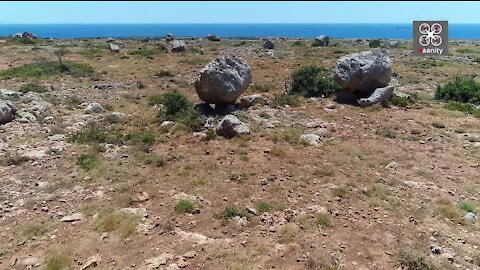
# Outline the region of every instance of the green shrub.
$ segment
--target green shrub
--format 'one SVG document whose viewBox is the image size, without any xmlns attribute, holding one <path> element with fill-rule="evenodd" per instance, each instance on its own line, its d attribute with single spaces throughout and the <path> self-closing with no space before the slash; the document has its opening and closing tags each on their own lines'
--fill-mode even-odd
<svg viewBox="0 0 480 270">
<path fill-rule="evenodd" d="M 453 101 L 467 103 L 480 104 L 480 83 L 469 77 L 457 77 L 453 80 L 443 85 L 438 86 L 435 94 L 435 98 L 440 100 Z"/>
<path fill-rule="evenodd" d="M 291 95 L 284 93 L 276 95 L 275 94 L 274 98 L 272 102 L 272 106 L 275 107 L 282 107 L 286 105 L 288 105 L 292 107 L 296 107 L 300 105 L 301 103 L 299 97 L 295 95 Z"/>
<path fill-rule="evenodd" d="M 202 139 L 206 141 L 215 140 L 217 136 L 215 130 L 211 129 L 209 129 L 206 133 L 206 135 L 204 139 Z"/>
<path fill-rule="evenodd" d="M 257 201 L 255 206 L 256 210 L 260 213 L 267 212 L 271 210 L 271 205 L 268 203 L 264 201 L 260 200 L 261 201 Z"/>
<path fill-rule="evenodd" d="M 304 42 L 300 40 L 297 40 L 293 42 L 292 45 L 293 46 L 305 46 L 305 43 Z"/>
<path fill-rule="evenodd" d="M 341 89 L 341 88 L 334 80 L 332 76 L 328 70 L 322 67 L 314 66 L 308 66 L 297 69 L 293 72 L 292 77 L 292 83 L 290 91 L 291 94 L 296 94 L 301 95 L 307 97 L 327 97 L 332 95 Z"/>
<path fill-rule="evenodd" d="M 61 65 L 55 61 L 45 61 L 36 63 L 26 64 L 18 67 L 10 68 L 1 72 L 0 71 L 0 75 L 3 79 L 7 79 L 15 77 L 24 78 L 47 76 L 59 75 L 63 74 L 70 75 L 76 77 L 86 77 L 94 75 L 94 71 L 92 67 L 86 64 L 81 63 L 69 62 L 65 62 Z"/>
<path fill-rule="evenodd" d="M 467 202 L 463 201 L 462 201 L 458 203 L 458 207 L 463 210 L 467 212 L 475 212 L 475 209 L 473 205 Z"/>
<path fill-rule="evenodd" d="M 45 256 L 44 266 L 45 267 L 41 269 L 48 270 L 58 270 L 71 269 L 71 261 L 72 259 L 68 253 L 63 249 L 56 248 L 49 251 L 46 257 Z"/>
<path fill-rule="evenodd" d="M 369 43 L 369 47 L 372 48 L 377 48 L 382 46 L 382 42 L 379 40 L 377 39 L 373 39 L 375 40 L 370 40 Z"/>
<path fill-rule="evenodd" d="M 467 103 L 451 102 L 445 106 L 446 109 L 454 111 L 459 111 L 463 112 L 467 114 L 471 114 L 476 117 L 479 117 L 480 119 L 480 109 L 477 109 L 475 105 Z"/>
<path fill-rule="evenodd" d="M 328 214 L 324 213 L 319 213 L 321 214 L 316 215 L 315 219 L 315 223 L 318 225 L 327 227 L 328 226 L 332 226 L 331 222 L 330 217 Z"/>
<path fill-rule="evenodd" d="M 248 43 L 246 41 L 243 41 L 236 43 L 232 46 L 234 47 L 238 47 L 246 45 Z"/>
<path fill-rule="evenodd" d="M 184 95 L 177 91 L 173 91 L 159 96 L 153 96 L 149 98 L 149 104 L 161 104 L 164 106 L 162 111 L 157 114 L 158 121 L 165 121 L 167 120 L 176 122 L 184 125 L 191 130 L 198 130 L 203 124 L 203 120 L 201 116 L 197 111 L 193 109 L 193 106 Z"/>
<path fill-rule="evenodd" d="M 14 36 L 13 41 L 18 44 L 23 44 L 28 45 L 35 44 L 35 41 L 33 39 L 26 37 L 15 37 Z"/>
<path fill-rule="evenodd" d="M 408 98 L 396 96 L 395 96 L 391 99 L 391 103 L 396 106 L 401 107 L 405 107 L 407 106 L 409 102 Z"/>
<path fill-rule="evenodd" d="M 226 209 L 222 212 L 221 217 L 227 219 L 232 218 L 236 216 L 242 217 L 246 215 L 245 214 L 239 211 L 233 206 L 228 206 L 230 207 L 226 207 Z"/>
<path fill-rule="evenodd" d="M 130 55 L 137 55 L 145 57 L 149 59 L 153 59 L 156 52 L 153 50 L 142 48 L 143 49 L 139 49 L 129 52 Z"/>
<path fill-rule="evenodd" d="M 95 155 L 89 154 L 83 154 L 78 158 L 77 163 L 81 168 L 87 171 L 89 171 L 99 166 L 100 165 L 100 161 Z"/>
<path fill-rule="evenodd" d="M 186 199 L 180 199 L 175 206 L 175 210 L 180 213 L 184 214 L 186 213 L 190 213 L 193 211 L 194 207 L 193 203 Z"/>
<path fill-rule="evenodd" d="M 27 83 L 29 84 L 22 85 L 19 90 L 19 92 L 24 93 L 31 92 L 35 92 L 39 93 L 46 92 L 47 90 L 44 86 L 34 83 Z"/>
<path fill-rule="evenodd" d="M 174 75 L 173 73 L 167 70 L 161 70 L 157 72 L 156 71 L 155 76 L 162 78 L 165 77 L 173 77 Z"/>
</svg>

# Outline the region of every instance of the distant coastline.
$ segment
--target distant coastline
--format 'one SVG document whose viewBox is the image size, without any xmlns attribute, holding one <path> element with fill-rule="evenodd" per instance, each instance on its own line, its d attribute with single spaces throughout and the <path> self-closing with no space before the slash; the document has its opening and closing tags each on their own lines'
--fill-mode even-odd
<svg viewBox="0 0 480 270">
<path fill-rule="evenodd" d="M 333 38 L 354 39 L 365 39 L 378 38 L 408 40 L 412 38 L 412 25 L 407 23 L 403 24 L 369 24 L 365 23 L 359 24 L 340 23 L 336 24 L 330 23 L 314 24 L 316 23 L 296 24 L 268 23 L 270 24 L 22 24 L 0 24 L 0 36 L 7 37 L 19 32 L 29 31 L 43 38 L 70 39 L 93 38 L 158 38 L 163 37 L 168 33 L 172 33 L 176 36 L 189 37 L 204 37 L 209 34 L 216 34 L 225 38 L 261 38 L 265 37 L 302 38 L 312 38 L 322 35 L 328 35 Z M 480 24 L 449 24 L 449 38 L 453 40 L 475 40 L 480 39 Z"/>
</svg>

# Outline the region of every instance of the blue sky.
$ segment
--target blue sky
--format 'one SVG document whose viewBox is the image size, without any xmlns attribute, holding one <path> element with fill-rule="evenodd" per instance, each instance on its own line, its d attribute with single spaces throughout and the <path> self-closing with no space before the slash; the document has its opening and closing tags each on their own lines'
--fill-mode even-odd
<svg viewBox="0 0 480 270">
<path fill-rule="evenodd" d="M 8 24 L 53 23 L 409 23 L 413 20 L 447 20 L 451 23 L 480 23 L 480 2 L 457 2 L 453 1 L 445 2 L 440 1 L 394 2 L 369 2 L 335 2 L 331 1 L 317 2 L 288 1 L 284 2 L 219 2 L 215 1 L 191 2 L 147 2 L 119 1 L 105 2 L 73 1 L 55 2 L 51 1 L 37 2 L 6 2 L 0 2 L 0 23 Z"/>
</svg>

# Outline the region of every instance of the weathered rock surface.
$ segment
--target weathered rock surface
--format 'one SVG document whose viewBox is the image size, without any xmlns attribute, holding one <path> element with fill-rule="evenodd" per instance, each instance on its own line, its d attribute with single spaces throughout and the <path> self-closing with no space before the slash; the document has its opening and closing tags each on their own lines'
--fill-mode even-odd
<svg viewBox="0 0 480 270">
<path fill-rule="evenodd" d="M 239 101 L 240 104 L 239 105 L 243 108 L 247 108 L 256 105 L 256 104 L 265 105 L 269 104 L 269 100 L 265 97 L 259 94 L 253 94 L 255 95 L 250 95 L 241 97 Z"/>
<path fill-rule="evenodd" d="M 221 56 L 212 61 L 203 68 L 195 82 L 195 89 L 201 100 L 210 104 L 234 104 L 238 98 L 248 87 L 252 78 L 251 69 L 245 60 L 232 56 Z"/>
<path fill-rule="evenodd" d="M 266 49 L 273 49 L 275 48 L 275 44 L 274 42 L 270 40 L 266 40 L 264 44 L 263 43 L 263 48 Z"/>
<path fill-rule="evenodd" d="M 366 98 L 362 98 L 358 100 L 358 104 L 362 107 L 365 107 L 370 106 L 376 104 L 383 104 L 385 103 L 392 98 L 394 89 L 394 87 L 390 85 L 386 87 L 378 88 L 372 93 L 370 97 Z"/>
<path fill-rule="evenodd" d="M 15 106 L 9 102 L 1 101 L 0 102 L 0 124 L 5 124 L 12 121 L 15 117 L 16 111 L 17 110 Z"/>
<path fill-rule="evenodd" d="M 170 42 L 171 46 L 171 51 L 174 52 L 185 52 L 186 50 L 186 43 L 184 41 L 178 40 L 172 40 L 174 41 Z"/>
<path fill-rule="evenodd" d="M 13 101 L 14 100 L 19 100 L 20 98 L 19 94 L 17 92 L 5 89 L 0 89 L 0 91 L 2 99 L 7 100 Z"/>
<path fill-rule="evenodd" d="M 104 112 L 105 110 L 102 106 L 101 104 L 97 103 L 89 103 L 85 109 L 85 113 L 89 114 L 98 113 Z"/>
<path fill-rule="evenodd" d="M 112 52 L 120 52 L 120 47 L 116 44 L 112 43 L 108 43 L 109 49 Z"/>
<path fill-rule="evenodd" d="M 328 36 L 324 35 L 320 35 L 320 36 L 315 38 L 315 41 L 321 46 L 328 46 L 329 44 L 329 42 L 330 38 Z"/>
<path fill-rule="evenodd" d="M 239 134 L 249 134 L 250 130 L 248 126 L 244 123 L 239 120 L 236 116 L 232 115 L 226 115 L 218 124 L 216 130 L 217 135 L 222 136 L 227 138 L 231 138 Z"/>
<path fill-rule="evenodd" d="M 359 92 L 359 93 L 368 95 L 372 93 L 375 89 L 387 86 L 389 84 L 391 77 L 391 63 L 386 51 L 379 49 L 372 50 L 351 54 L 340 58 L 336 63 L 334 79 L 339 84 L 345 89 Z"/>
<path fill-rule="evenodd" d="M 207 36 L 207 40 L 212 41 L 221 41 L 221 38 L 217 35 L 211 35 L 213 34 Z"/>
</svg>

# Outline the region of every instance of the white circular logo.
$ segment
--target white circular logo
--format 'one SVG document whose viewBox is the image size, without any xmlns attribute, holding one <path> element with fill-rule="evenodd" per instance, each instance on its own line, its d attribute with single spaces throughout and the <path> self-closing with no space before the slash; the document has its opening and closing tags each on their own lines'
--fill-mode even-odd
<svg viewBox="0 0 480 270">
<path fill-rule="evenodd" d="M 419 27 L 419 31 L 422 35 L 419 37 L 419 41 L 420 45 L 425 46 L 429 46 L 427 45 L 431 44 L 436 47 L 441 45 L 442 43 L 442 39 L 439 35 L 442 31 L 442 26 L 438 23 L 433 23 L 431 26 L 427 23 L 421 23 Z"/>
</svg>

